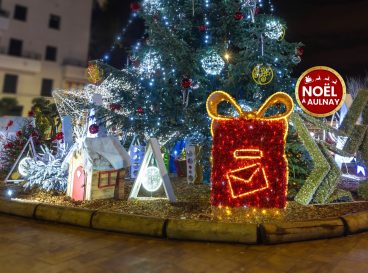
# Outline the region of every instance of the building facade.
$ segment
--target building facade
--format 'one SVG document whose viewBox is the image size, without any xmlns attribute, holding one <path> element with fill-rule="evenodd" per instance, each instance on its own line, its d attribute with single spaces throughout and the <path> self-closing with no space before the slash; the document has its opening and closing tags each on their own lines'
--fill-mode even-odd
<svg viewBox="0 0 368 273">
<path fill-rule="evenodd" d="M 0 99 L 5 97 L 16 98 L 22 107 L 20 115 L 26 115 L 31 108 L 33 98 L 41 96 L 50 97 L 53 89 L 75 88 L 83 85 L 87 82 L 85 69 L 87 65 L 93 0 L 0 0 Z"/>
</svg>

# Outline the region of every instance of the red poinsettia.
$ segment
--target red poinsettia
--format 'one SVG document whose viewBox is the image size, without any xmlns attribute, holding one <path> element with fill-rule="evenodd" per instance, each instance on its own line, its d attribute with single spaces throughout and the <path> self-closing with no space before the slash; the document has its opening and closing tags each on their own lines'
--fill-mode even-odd
<svg viewBox="0 0 368 273">
<path fill-rule="evenodd" d="M 16 135 L 18 138 L 22 136 L 23 134 L 23 132 L 19 130 L 19 131 L 16 132 Z"/>
</svg>

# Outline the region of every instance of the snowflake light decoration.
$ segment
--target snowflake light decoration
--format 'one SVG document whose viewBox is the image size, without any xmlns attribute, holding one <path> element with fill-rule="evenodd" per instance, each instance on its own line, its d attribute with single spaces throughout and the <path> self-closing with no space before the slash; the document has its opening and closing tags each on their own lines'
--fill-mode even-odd
<svg viewBox="0 0 368 273">
<path fill-rule="evenodd" d="M 202 67 L 208 75 L 219 75 L 222 71 L 224 69 L 225 63 L 224 61 L 218 53 L 211 49 L 201 61 Z"/>
<path fill-rule="evenodd" d="M 271 20 L 267 22 L 266 21 L 265 32 L 266 37 L 267 37 L 274 40 L 282 40 L 285 34 L 285 28 L 279 21 L 273 20 Z"/>
<path fill-rule="evenodd" d="M 161 69 L 161 57 L 157 52 L 153 50 L 149 50 L 145 56 L 144 57 L 139 67 L 138 68 L 138 73 L 142 76 L 149 79 L 150 78 L 159 70 Z"/>
<path fill-rule="evenodd" d="M 149 166 L 146 171 L 146 175 L 143 180 L 142 183 L 143 188 L 150 192 L 154 192 L 158 190 L 161 186 L 163 182 L 161 177 L 160 172 L 158 168 L 154 166 Z"/>
<path fill-rule="evenodd" d="M 144 0 L 142 4 L 143 9 L 146 14 L 151 15 L 156 13 L 162 10 L 162 5 L 161 0 Z"/>
</svg>

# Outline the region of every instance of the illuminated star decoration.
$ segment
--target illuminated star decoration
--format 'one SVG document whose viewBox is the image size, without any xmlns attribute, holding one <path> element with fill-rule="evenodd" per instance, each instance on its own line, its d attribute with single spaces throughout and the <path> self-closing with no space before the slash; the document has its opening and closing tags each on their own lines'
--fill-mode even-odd
<svg viewBox="0 0 368 273">
<path fill-rule="evenodd" d="M 206 73 L 210 75 L 219 75 L 222 71 L 224 69 L 225 63 L 223 59 L 221 57 L 216 51 L 212 50 L 211 50 L 209 51 L 208 51 L 205 57 L 201 60 L 202 66 Z"/>
</svg>

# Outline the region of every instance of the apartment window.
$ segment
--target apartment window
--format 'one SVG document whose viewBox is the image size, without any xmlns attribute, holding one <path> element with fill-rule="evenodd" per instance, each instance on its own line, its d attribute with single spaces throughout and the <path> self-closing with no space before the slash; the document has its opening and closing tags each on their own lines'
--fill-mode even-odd
<svg viewBox="0 0 368 273">
<path fill-rule="evenodd" d="M 15 94 L 17 90 L 17 88 L 18 76 L 16 75 L 9 74 L 5 74 L 4 82 L 3 87 L 3 93 Z"/>
<path fill-rule="evenodd" d="M 52 96 L 53 80 L 51 79 L 43 79 L 42 82 L 41 91 L 41 95 L 43 96 L 50 97 Z"/>
<path fill-rule="evenodd" d="M 10 39 L 9 45 L 8 54 L 14 56 L 21 56 L 22 54 L 23 42 L 22 40 L 14 39 Z"/>
<path fill-rule="evenodd" d="M 14 12 L 14 16 L 13 18 L 20 21 L 26 21 L 27 19 L 27 7 L 25 7 L 20 5 L 16 5 L 15 8 Z"/>
<path fill-rule="evenodd" d="M 45 60 L 52 61 L 56 61 L 57 57 L 57 48 L 52 46 L 48 46 L 46 47 Z"/>
<path fill-rule="evenodd" d="M 61 17 L 56 15 L 51 14 L 49 20 L 49 28 L 55 29 L 59 30 L 60 29 Z"/>
</svg>

